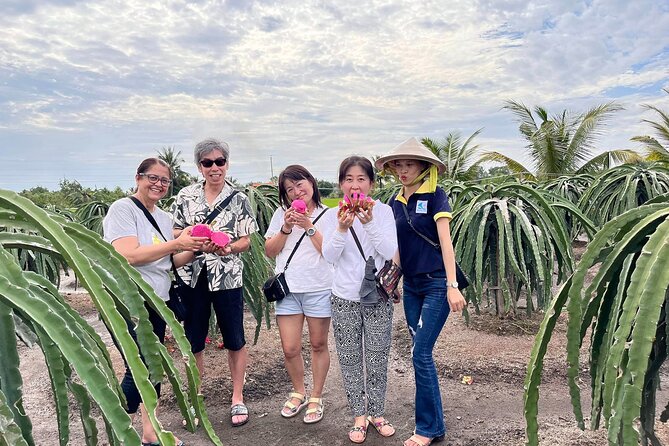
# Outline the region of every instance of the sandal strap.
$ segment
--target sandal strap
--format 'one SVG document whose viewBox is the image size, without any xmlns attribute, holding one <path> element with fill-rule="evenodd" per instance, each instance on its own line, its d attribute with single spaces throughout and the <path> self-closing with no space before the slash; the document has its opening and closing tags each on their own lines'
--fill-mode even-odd
<svg viewBox="0 0 669 446">
<path fill-rule="evenodd" d="M 413 442 L 419 446 L 427 446 L 431 443 L 426 443 L 424 442 L 420 439 L 414 434 L 407 440 Z"/>
<path fill-rule="evenodd" d="M 315 403 L 321 406 L 322 406 L 322 397 L 318 398 L 316 397 L 312 397 L 308 399 L 308 403 Z"/>
<path fill-rule="evenodd" d="M 289 409 L 292 411 L 293 411 L 299 406 L 297 406 L 289 400 L 288 400 L 284 403 L 284 407 Z"/>
<path fill-rule="evenodd" d="M 316 413 L 319 414 L 323 412 L 323 407 L 321 406 L 317 408 L 307 409 L 307 412 L 306 410 L 305 415 L 308 415 Z"/>
<path fill-rule="evenodd" d="M 367 428 L 364 426 L 353 426 L 349 431 L 349 433 L 356 433 L 354 432 L 366 433 Z"/>
<path fill-rule="evenodd" d="M 297 392 L 293 392 L 289 393 L 289 399 L 298 399 L 302 402 L 304 402 L 305 398 L 305 395 L 302 394 Z"/>
<path fill-rule="evenodd" d="M 249 414 L 248 409 L 244 404 L 237 404 L 231 407 L 231 414 L 232 416 L 241 415 L 247 415 Z"/>
</svg>

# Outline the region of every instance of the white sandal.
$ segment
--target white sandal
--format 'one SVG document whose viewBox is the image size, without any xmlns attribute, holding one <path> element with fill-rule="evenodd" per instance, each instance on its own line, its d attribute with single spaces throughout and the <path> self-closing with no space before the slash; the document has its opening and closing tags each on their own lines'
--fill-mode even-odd
<svg viewBox="0 0 669 446">
<path fill-rule="evenodd" d="M 306 396 L 297 392 L 290 392 L 288 400 L 284 404 L 281 410 L 281 415 L 285 418 L 291 418 L 297 415 L 303 408 L 307 406 Z M 300 400 L 300 404 L 296 406 L 292 401 L 292 399 L 296 399 Z M 287 413 L 283 410 L 287 408 L 291 412 Z"/>
<path fill-rule="evenodd" d="M 304 423 L 308 424 L 312 424 L 321 421 L 324 415 L 324 408 L 322 398 L 317 398 L 313 397 L 309 399 L 307 404 L 314 403 L 318 405 L 318 407 L 309 409 L 308 408 L 303 419 Z M 307 418 L 312 414 L 317 414 L 316 418 Z"/>
</svg>

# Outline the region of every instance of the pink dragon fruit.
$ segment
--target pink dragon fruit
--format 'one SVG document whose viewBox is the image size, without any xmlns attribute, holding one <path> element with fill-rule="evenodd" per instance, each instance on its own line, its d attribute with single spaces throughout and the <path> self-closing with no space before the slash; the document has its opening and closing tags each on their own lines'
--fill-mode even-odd
<svg viewBox="0 0 669 446">
<path fill-rule="evenodd" d="M 230 243 L 230 238 L 226 233 L 222 232 L 212 232 L 210 237 L 212 242 L 219 247 L 222 248 L 226 246 Z"/>
<path fill-rule="evenodd" d="M 209 226 L 204 224 L 196 224 L 192 229 L 191 235 L 194 237 L 205 237 L 210 238 L 212 233 L 212 232 Z"/>
<path fill-rule="evenodd" d="M 291 203 L 291 207 L 296 211 L 300 213 L 305 213 L 307 209 L 306 203 L 302 200 L 300 199 L 296 199 Z"/>
</svg>

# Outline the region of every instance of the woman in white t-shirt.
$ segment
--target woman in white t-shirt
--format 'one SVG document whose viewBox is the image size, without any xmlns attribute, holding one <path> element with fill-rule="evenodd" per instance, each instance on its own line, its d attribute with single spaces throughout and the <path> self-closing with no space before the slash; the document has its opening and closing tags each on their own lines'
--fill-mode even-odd
<svg viewBox="0 0 669 446">
<path fill-rule="evenodd" d="M 317 182 L 307 169 L 299 165 L 290 165 L 281 172 L 278 179 L 279 197 L 281 205 L 274 213 L 266 234 L 265 250 L 267 257 L 276 258 L 276 273 L 284 271 L 286 263 L 297 243 L 301 240 L 285 272 L 286 281 L 290 291 L 285 298 L 276 303 L 276 314 L 287 370 L 292 382 L 293 390 L 281 410 L 281 415 L 286 418 L 295 417 L 304 407 L 308 407 L 303 420 L 306 424 L 316 423 L 324 417 L 322 393 L 330 363 L 328 340 L 331 312 L 330 301 L 332 278 L 331 266 L 323 259 L 321 252 L 323 237 L 320 229 L 321 221 L 318 217 L 328 210 L 321 203 Z M 304 378 L 304 361 L 302 355 L 302 334 L 305 317 L 308 327 L 311 350 L 313 385 L 311 397 L 307 399 Z"/>
</svg>

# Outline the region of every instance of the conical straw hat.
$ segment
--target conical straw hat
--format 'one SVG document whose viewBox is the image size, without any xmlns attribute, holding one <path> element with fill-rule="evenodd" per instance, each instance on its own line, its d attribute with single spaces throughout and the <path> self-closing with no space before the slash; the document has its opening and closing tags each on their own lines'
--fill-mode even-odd
<svg viewBox="0 0 669 446">
<path fill-rule="evenodd" d="M 397 146 L 389 153 L 378 158 L 375 163 L 376 168 L 380 170 L 384 169 L 389 162 L 400 159 L 420 160 L 437 166 L 439 174 L 442 174 L 446 169 L 445 164 L 433 153 L 425 146 L 414 137 L 412 137 Z"/>
</svg>

